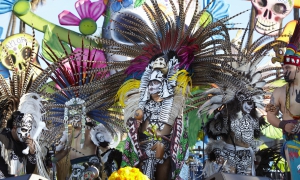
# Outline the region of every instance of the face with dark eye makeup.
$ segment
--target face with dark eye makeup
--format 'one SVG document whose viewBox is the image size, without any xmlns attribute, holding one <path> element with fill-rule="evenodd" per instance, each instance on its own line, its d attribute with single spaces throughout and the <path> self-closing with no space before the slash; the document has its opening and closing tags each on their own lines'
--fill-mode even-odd
<svg viewBox="0 0 300 180">
<path fill-rule="evenodd" d="M 287 64 L 288 65 L 283 65 L 282 68 L 283 68 L 283 72 L 284 78 L 286 82 L 290 82 L 289 83 L 294 81 L 296 77 L 296 73 L 298 73 L 298 70 L 296 66 Z"/>
</svg>

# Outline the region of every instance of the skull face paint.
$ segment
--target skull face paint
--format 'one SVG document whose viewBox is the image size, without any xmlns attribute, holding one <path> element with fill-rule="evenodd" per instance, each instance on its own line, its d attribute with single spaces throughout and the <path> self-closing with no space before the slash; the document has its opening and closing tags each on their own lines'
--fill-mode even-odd
<svg viewBox="0 0 300 180">
<path fill-rule="evenodd" d="M 280 25 L 283 19 L 290 13 L 293 8 L 294 4 L 294 0 L 251 0 L 252 4 L 254 7 L 256 11 L 256 23 L 255 30 L 261 34 L 266 34 L 271 36 L 275 36 L 279 34 L 279 31 Z"/>
<path fill-rule="evenodd" d="M 21 142 L 25 142 L 27 138 L 30 134 L 32 127 L 33 120 L 33 116 L 30 114 L 25 114 L 22 119 L 18 122 L 16 123 L 17 129 L 16 128 L 17 132 L 17 135 L 19 139 Z"/>
<path fill-rule="evenodd" d="M 148 85 L 150 95 L 159 93 L 161 90 L 162 85 L 160 81 L 154 80 L 149 82 L 149 87 Z"/>
<path fill-rule="evenodd" d="M 242 104 L 242 109 L 243 113 L 248 114 L 251 112 L 254 107 L 254 103 L 250 100 L 251 101 L 244 101 Z"/>
<path fill-rule="evenodd" d="M 104 135 L 101 133 L 97 133 L 96 136 L 97 141 L 100 142 L 104 142 Z"/>
</svg>

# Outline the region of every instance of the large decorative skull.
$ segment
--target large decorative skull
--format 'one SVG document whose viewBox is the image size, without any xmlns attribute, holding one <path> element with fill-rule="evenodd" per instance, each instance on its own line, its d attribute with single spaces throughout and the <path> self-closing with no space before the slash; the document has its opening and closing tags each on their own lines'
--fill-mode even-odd
<svg viewBox="0 0 300 180">
<path fill-rule="evenodd" d="M 32 130 L 33 116 L 30 114 L 24 114 L 23 118 L 20 120 L 16 120 L 17 122 L 16 121 L 17 131 L 17 135 L 19 139 L 21 142 L 25 142 L 27 138 L 30 134 L 31 128 Z"/>
<path fill-rule="evenodd" d="M 159 57 L 154 61 L 153 65 L 153 69 L 162 69 L 167 67 L 166 63 L 166 59 L 165 61 L 164 57 Z"/>
<path fill-rule="evenodd" d="M 255 26 L 256 31 L 262 34 L 266 34 L 271 36 L 275 36 L 278 35 L 279 31 L 280 25 L 283 19 L 290 13 L 293 8 L 294 4 L 294 0 L 252 0 L 252 3 L 256 11 L 256 28 Z"/>
<path fill-rule="evenodd" d="M 9 37 L 4 40 L 1 47 L 0 46 L 0 51 L 1 55 L 0 56 L 2 60 L 2 63 L 6 68 L 11 70 L 13 67 L 10 62 L 11 60 L 13 64 L 15 69 L 16 70 L 18 71 L 25 70 L 25 64 L 29 62 L 32 55 L 33 55 L 33 63 L 39 66 L 41 66 L 40 65 L 37 59 L 37 55 L 39 47 L 38 41 L 34 40 L 33 42 L 33 37 L 28 34 L 22 33 L 20 34 L 16 34 Z"/>
</svg>

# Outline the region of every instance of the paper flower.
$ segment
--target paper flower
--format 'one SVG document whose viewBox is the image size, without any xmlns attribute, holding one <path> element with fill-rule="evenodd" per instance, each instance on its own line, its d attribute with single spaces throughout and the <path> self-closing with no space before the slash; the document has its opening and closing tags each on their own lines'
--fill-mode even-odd
<svg viewBox="0 0 300 180">
<path fill-rule="evenodd" d="M 224 18 L 229 17 L 229 11 L 230 5 L 223 0 L 217 0 L 213 1 L 210 5 L 211 0 L 203 0 L 203 7 L 207 7 L 206 11 L 203 14 L 200 18 L 199 20 L 199 24 L 203 26 L 204 24 L 204 27 L 213 22 L 215 22 L 219 20 Z M 223 37 L 219 35 L 211 37 L 214 39 L 222 39 Z M 234 25 L 227 25 L 227 27 L 231 27 Z"/>
<path fill-rule="evenodd" d="M 61 69 L 57 69 L 57 71 L 61 71 L 61 74 L 64 74 L 65 77 L 71 78 L 75 78 L 76 71 L 79 72 L 84 73 L 90 70 L 97 68 L 103 68 L 107 66 L 105 57 L 103 51 L 94 49 L 90 50 L 91 49 L 83 49 L 83 53 L 81 48 L 77 48 L 73 51 L 74 53 L 75 54 L 69 57 L 69 58 L 73 60 L 69 62 L 64 62 L 64 65 L 65 69 L 63 70 Z M 109 73 L 105 72 L 98 72 L 95 74 L 97 78 L 107 77 Z M 58 84 L 54 86 L 59 89 L 65 88 Z M 70 63 L 75 68 L 73 69 L 72 70 Z"/>
<path fill-rule="evenodd" d="M 61 13 L 58 15 L 59 21 L 61 25 L 78 26 L 81 33 L 85 35 L 89 35 L 93 34 L 97 30 L 97 26 L 96 22 L 103 13 L 104 12 L 106 7 L 103 1 L 104 0 L 95 1 L 97 2 L 92 2 L 89 0 L 79 0 L 75 3 L 75 7 L 80 17 L 81 18 L 79 18 L 69 11 L 65 10 Z"/>
<path fill-rule="evenodd" d="M 12 11 L 13 7 L 13 5 L 19 0 L 0 0 L 0 14 L 4 14 L 8 12 Z"/>
<path fill-rule="evenodd" d="M 133 0 L 115 0 L 111 5 L 111 9 L 115 12 L 121 11 L 119 10 L 123 7 L 126 8 L 130 6 L 133 2 Z"/>
<path fill-rule="evenodd" d="M 83 53 L 79 53 L 83 51 L 82 50 L 81 48 L 76 48 L 74 51 L 75 55 L 75 59 L 81 59 L 93 61 L 91 67 L 86 67 L 88 66 L 87 63 L 89 62 L 84 62 L 82 67 L 84 71 L 97 68 L 102 68 L 106 67 L 106 59 L 104 55 L 103 51 L 95 49 L 89 50 L 90 49 L 85 49 L 84 48 Z M 79 71 L 81 66 L 80 61 L 76 61 L 76 66 L 78 69 Z M 90 54 L 90 58 L 88 58 L 89 52 Z"/>
<path fill-rule="evenodd" d="M 210 4 L 206 10 L 208 12 L 212 15 L 212 22 L 215 22 L 221 19 L 229 16 L 229 11 L 230 5 L 223 0 L 215 0 Z M 203 3 L 203 7 L 207 7 L 207 5 L 212 1 L 210 0 L 204 0 Z"/>
<path fill-rule="evenodd" d="M 109 178 L 107 179 L 110 180 L 149 180 L 149 178 L 145 175 L 137 168 L 128 167 L 125 167 L 121 168 L 117 171 L 113 172 Z"/>
</svg>

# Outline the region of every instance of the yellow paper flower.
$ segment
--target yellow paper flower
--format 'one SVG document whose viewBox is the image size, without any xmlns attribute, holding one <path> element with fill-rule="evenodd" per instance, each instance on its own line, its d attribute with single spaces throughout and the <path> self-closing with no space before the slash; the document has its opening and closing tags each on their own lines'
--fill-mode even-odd
<svg viewBox="0 0 300 180">
<path fill-rule="evenodd" d="M 119 170 L 112 173 L 108 180 L 149 180 L 149 178 L 141 172 L 138 168 L 128 167 L 122 167 L 124 168 L 120 168 Z"/>
</svg>

